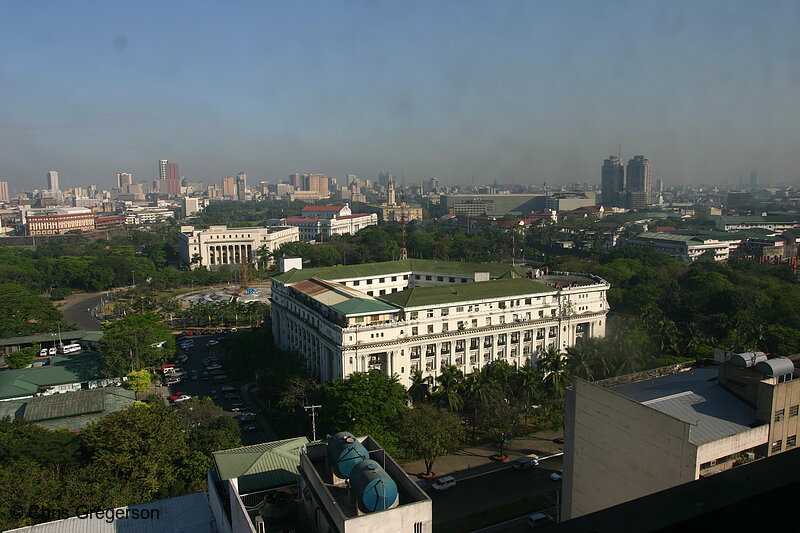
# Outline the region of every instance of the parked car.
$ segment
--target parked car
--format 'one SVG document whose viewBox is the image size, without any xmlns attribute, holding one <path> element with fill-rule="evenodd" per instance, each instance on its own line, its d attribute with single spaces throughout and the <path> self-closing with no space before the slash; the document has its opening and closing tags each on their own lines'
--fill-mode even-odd
<svg viewBox="0 0 800 533">
<path fill-rule="evenodd" d="M 250 425 L 244 426 L 242 429 L 243 432 L 253 432 L 258 430 L 259 429 L 257 425 L 252 424 Z"/>
<path fill-rule="evenodd" d="M 246 412 L 240 414 L 236 416 L 237 419 L 240 423 L 249 422 L 255 421 L 257 417 L 255 413 L 250 412 Z"/>
<path fill-rule="evenodd" d="M 234 392 L 236 391 L 236 387 L 232 386 L 228 385 L 230 386 L 225 386 L 221 388 L 222 391 L 227 393 L 228 392 Z"/>
<path fill-rule="evenodd" d="M 52 356 L 57 355 L 57 349 L 56 347 L 52 347 L 47 350 L 47 355 L 48 355 Z"/>
<path fill-rule="evenodd" d="M 554 517 L 546 513 L 535 513 L 528 516 L 528 520 L 527 520 L 529 528 L 534 529 L 540 528 L 544 526 L 550 524 L 555 523 Z"/>
<path fill-rule="evenodd" d="M 214 346 L 220 343 L 219 342 L 219 341 L 214 339 L 210 339 L 206 344 L 208 346 Z"/>
<path fill-rule="evenodd" d="M 437 479 L 434 482 L 431 486 L 434 490 L 441 491 L 446 490 L 456 485 L 456 481 L 454 477 L 447 475 L 449 476 L 444 476 Z"/>
<path fill-rule="evenodd" d="M 48 349 L 44 348 L 42 348 L 41 350 L 40 348 L 39 355 L 41 357 L 46 357 L 48 354 Z"/>
<path fill-rule="evenodd" d="M 529 456 L 525 457 L 522 457 L 516 460 L 513 465 L 513 469 L 520 470 L 528 469 L 539 466 L 538 456 Z"/>
<path fill-rule="evenodd" d="M 207 365 L 207 370 L 211 371 L 215 370 L 219 370 L 222 369 L 222 365 L 218 364 L 213 364 L 208 366 Z"/>
<path fill-rule="evenodd" d="M 191 397 L 190 396 L 184 392 L 178 392 L 173 395 L 169 396 L 168 400 L 175 401 L 181 398 L 187 399 Z"/>
<path fill-rule="evenodd" d="M 550 474 L 550 479 L 554 481 L 560 481 L 563 477 L 563 470 L 559 470 Z"/>
<path fill-rule="evenodd" d="M 183 378 L 177 377 L 168 377 L 165 382 L 166 385 L 169 386 L 181 383 L 183 380 Z"/>
</svg>

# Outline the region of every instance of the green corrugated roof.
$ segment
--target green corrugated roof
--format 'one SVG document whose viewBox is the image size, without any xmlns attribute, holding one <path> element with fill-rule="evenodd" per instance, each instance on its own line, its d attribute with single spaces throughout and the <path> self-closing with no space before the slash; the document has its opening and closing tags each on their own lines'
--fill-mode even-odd
<svg viewBox="0 0 800 533">
<path fill-rule="evenodd" d="M 309 442 L 306 437 L 298 437 L 289 439 L 264 443 L 221 451 L 213 452 L 213 456 L 218 474 L 222 480 L 238 478 L 239 494 L 245 494 L 290 485 L 297 482 L 299 461 L 299 447 Z"/>
<path fill-rule="evenodd" d="M 41 334 L 26 336 L 11 337 L 4 339 L 0 339 L 0 346 L 12 346 L 30 344 L 36 343 L 43 344 L 47 347 L 58 341 L 58 337 L 53 331 L 53 334 Z M 84 340 L 88 342 L 98 342 L 103 335 L 103 331 L 79 330 L 61 332 L 61 340 L 65 343 L 76 340 Z"/>
<path fill-rule="evenodd" d="M 524 275 L 521 268 L 499 263 L 472 263 L 452 261 L 442 261 L 418 259 L 407 259 L 395 261 L 303 269 L 294 269 L 273 278 L 278 281 L 289 284 L 307 280 L 312 276 L 328 280 L 338 280 L 352 278 L 395 274 L 405 272 L 421 272 L 439 274 L 470 276 L 477 272 L 488 271 L 493 278 L 500 278 Z"/>
<path fill-rule="evenodd" d="M 101 379 L 101 363 L 99 354 L 95 352 L 84 352 L 84 353 L 60 356 L 52 360 L 51 364 L 47 366 L 13 370 L 0 371 L 0 399 L 26 396 L 36 392 L 42 387 L 90 381 Z"/>
<path fill-rule="evenodd" d="M 551 292 L 556 290 L 545 284 L 525 278 L 515 278 L 490 281 L 465 283 L 461 284 L 414 288 L 378 297 L 386 301 L 406 308 L 500 297 L 516 296 L 544 292 Z"/>
<path fill-rule="evenodd" d="M 132 405 L 135 401 L 135 393 L 131 390 L 115 386 L 86 391 L 81 391 L 15 400 L 0 401 L 0 418 L 8 416 L 14 419 L 24 419 L 51 430 L 62 429 L 78 431 L 83 429 L 92 423 L 96 423 L 104 415 L 124 409 Z M 29 412 L 30 406 L 42 401 L 70 404 L 82 401 L 81 397 L 98 393 L 103 395 L 103 407 L 102 411 L 85 414 L 59 406 L 52 405 L 47 408 L 51 411 L 43 416 L 50 416 L 45 419 L 32 420 L 31 416 L 41 416 L 41 410 L 39 415 Z M 87 411 L 84 407 L 79 407 L 78 411 Z"/>
<path fill-rule="evenodd" d="M 332 305 L 332 308 L 346 315 L 380 312 L 395 312 L 399 311 L 396 307 L 376 299 L 356 298 L 351 299 Z"/>
<path fill-rule="evenodd" d="M 671 233 L 653 232 L 644 232 L 636 236 L 638 238 L 676 242 L 703 242 L 704 239 L 696 236 Z"/>
</svg>

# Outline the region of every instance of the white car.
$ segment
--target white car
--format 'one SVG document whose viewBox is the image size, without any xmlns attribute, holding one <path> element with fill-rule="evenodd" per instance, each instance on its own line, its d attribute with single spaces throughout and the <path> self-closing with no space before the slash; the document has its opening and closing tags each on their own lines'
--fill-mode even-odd
<svg viewBox="0 0 800 533">
<path fill-rule="evenodd" d="M 563 475 L 563 470 L 559 470 L 550 474 L 550 479 L 554 481 L 559 481 L 562 479 Z"/>
<path fill-rule="evenodd" d="M 440 491 L 446 490 L 456 485 L 456 481 L 454 477 L 449 475 L 438 478 L 431 486 L 434 489 Z"/>
<path fill-rule="evenodd" d="M 216 339 L 212 339 L 207 342 L 207 346 L 213 346 L 219 344 L 219 341 L 215 340 Z"/>
</svg>

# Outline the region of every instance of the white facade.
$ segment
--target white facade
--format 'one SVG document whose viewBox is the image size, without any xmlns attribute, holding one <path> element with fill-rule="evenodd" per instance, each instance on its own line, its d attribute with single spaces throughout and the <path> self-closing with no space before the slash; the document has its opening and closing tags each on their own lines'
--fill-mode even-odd
<svg viewBox="0 0 800 533">
<path fill-rule="evenodd" d="M 159 222 L 175 218 L 175 214 L 173 210 L 161 208 L 149 207 L 137 207 L 135 208 L 128 208 L 122 213 L 125 217 L 125 224 L 130 225 L 147 224 Z"/>
<path fill-rule="evenodd" d="M 670 257 L 687 262 L 693 262 L 708 252 L 713 252 L 715 262 L 729 259 L 731 246 L 731 242 L 711 239 L 666 233 L 646 232 L 629 239 L 625 242 L 626 246 L 652 247 Z"/>
<path fill-rule="evenodd" d="M 552 346 L 563 350 L 584 338 L 604 336 L 608 304 L 605 296 L 610 284 L 595 276 L 554 273 L 536 280 L 523 279 L 513 267 L 418 260 L 402 260 L 394 262 L 289 272 L 274 278 L 272 288 L 272 315 L 274 339 L 279 347 L 297 351 L 304 355 L 311 370 L 322 380 L 347 377 L 350 373 L 378 369 L 389 375 L 396 375 L 404 386 L 409 387 L 412 372 L 417 369 L 434 378 L 449 364 L 468 374 L 496 360 L 503 360 L 518 368 L 535 363 L 538 354 Z M 424 294 L 424 287 L 453 286 L 446 294 Z M 489 266 L 494 272 L 483 272 Z"/>
<path fill-rule="evenodd" d="M 375 213 L 368 214 L 353 214 L 339 217 L 329 218 L 313 218 L 308 216 L 283 218 L 273 221 L 277 224 L 292 226 L 299 228 L 300 238 L 305 241 L 315 240 L 318 238 L 328 238 L 334 235 L 354 234 L 367 227 L 373 226 L 377 225 L 378 219 Z"/>
<path fill-rule="evenodd" d="M 267 252 L 272 253 L 283 244 L 300 240 L 298 227 L 278 226 L 235 228 L 229 228 L 224 225 L 217 225 L 205 230 L 197 230 L 192 226 L 181 226 L 178 236 L 178 242 L 180 254 L 184 262 L 194 268 L 205 266 L 212 269 L 225 265 L 239 265 L 244 262 L 249 263 L 255 263 L 259 260 L 258 251 L 261 246 L 266 246 Z M 199 254 L 200 262 L 191 263 L 195 254 Z"/>
</svg>

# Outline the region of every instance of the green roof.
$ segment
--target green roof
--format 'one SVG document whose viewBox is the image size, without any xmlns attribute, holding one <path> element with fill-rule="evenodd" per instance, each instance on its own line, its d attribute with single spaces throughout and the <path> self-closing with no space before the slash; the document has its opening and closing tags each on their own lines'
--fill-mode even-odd
<svg viewBox="0 0 800 533">
<path fill-rule="evenodd" d="M 380 298 L 386 301 L 402 307 L 414 307 L 492 298 L 515 296 L 544 292 L 551 292 L 556 290 L 545 284 L 526 278 L 514 278 L 489 281 L 414 288 L 381 296 Z"/>
<path fill-rule="evenodd" d="M 472 263 L 452 261 L 442 261 L 418 259 L 407 259 L 394 261 L 339 266 L 302 269 L 294 269 L 274 277 L 277 281 L 289 284 L 307 280 L 312 276 L 327 280 L 336 280 L 394 274 L 405 272 L 419 272 L 466 276 L 471 276 L 476 272 L 488 271 L 493 278 L 500 278 L 524 276 L 524 269 L 500 263 Z"/>
<path fill-rule="evenodd" d="M 703 238 L 692 235 L 685 235 L 673 233 L 649 232 L 644 232 L 636 236 L 636 238 L 640 238 L 654 240 L 658 240 L 674 242 L 704 242 Z"/>
<path fill-rule="evenodd" d="M 213 452 L 213 456 L 220 479 L 227 480 L 238 477 L 239 494 L 246 494 L 281 487 L 297 483 L 299 460 L 299 447 L 309 443 L 307 437 L 297 437 L 289 439 L 264 443 L 226 450 Z"/>
<path fill-rule="evenodd" d="M 24 417 L 27 421 L 38 422 L 105 412 L 110 412 L 119 409 L 111 409 L 112 406 L 131 404 L 135 402 L 135 392 L 119 387 L 106 387 L 89 390 L 84 390 L 63 394 L 57 394 L 37 397 L 29 400 L 25 410 Z"/>
<path fill-rule="evenodd" d="M 54 334 L 41 334 L 26 336 L 22 336 L 0 339 L 0 346 L 8 346 L 27 345 L 36 343 L 43 344 L 47 347 L 58 341 L 58 336 Z M 61 339 L 65 344 L 69 341 L 83 340 L 89 342 L 98 342 L 103 335 L 103 331 L 79 330 L 72 331 L 61 331 Z"/>
<path fill-rule="evenodd" d="M 0 371 L 0 399 L 29 396 L 38 392 L 40 388 L 57 385 L 86 382 L 101 379 L 101 363 L 99 354 L 95 352 L 85 352 L 78 354 L 59 356 L 51 360 L 51 364 L 44 366 L 13 370 Z"/>
<path fill-rule="evenodd" d="M 353 298 L 330 306 L 345 315 L 381 312 L 398 312 L 397 308 L 379 300 L 363 298 Z"/>
</svg>

